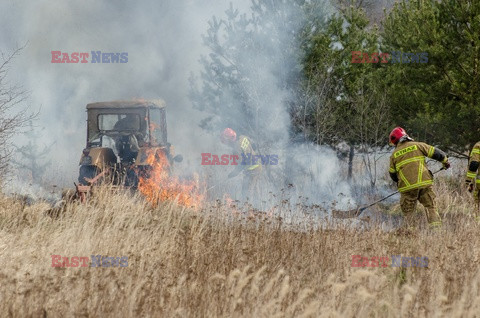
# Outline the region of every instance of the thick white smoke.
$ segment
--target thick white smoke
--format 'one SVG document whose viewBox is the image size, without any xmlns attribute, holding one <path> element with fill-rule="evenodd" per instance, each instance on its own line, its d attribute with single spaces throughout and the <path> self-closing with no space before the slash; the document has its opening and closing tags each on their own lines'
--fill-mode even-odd
<svg viewBox="0 0 480 318">
<path fill-rule="evenodd" d="M 144 1 L 137 3 L 126 1 L 107 2 L 89 1 L 4 1 L 0 2 L 0 45 L 6 53 L 26 43 L 26 47 L 14 61 L 10 70 L 10 80 L 14 83 L 19 83 L 30 92 L 29 103 L 33 110 L 42 108 L 36 125 L 47 128 L 41 133 L 45 144 L 55 143 L 50 158 L 55 168 L 50 171 L 60 185 L 69 186 L 77 178 L 79 157 L 85 144 L 86 126 L 85 105 L 90 102 L 137 98 L 164 98 L 168 105 L 168 120 L 170 140 L 180 152 L 197 153 L 194 149 L 198 142 L 197 136 L 201 133 L 195 120 L 199 117 L 192 108 L 188 99 L 188 78 L 191 72 L 199 71 L 198 59 L 205 50 L 201 43 L 201 34 L 207 27 L 207 21 L 213 15 L 221 14 L 228 6 L 229 1 L 197 1 L 181 0 L 177 1 Z M 51 53 L 54 49 L 69 53 L 95 51 L 128 53 L 128 63 L 102 64 L 51 64 Z M 22 143 L 21 135 L 17 142 Z"/>
<path fill-rule="evenodd" d="M 284 1 L 261 1 L 252 3 L 252 7 L 247 10 L 236 10 L 235 5 L 223 16 L 211 23 L 219 29 L 211 28 L 205 41 L 212 55 L 205 56 L 203 78 L 208 80 L 209 86 L 200 86 L 196 102 L 199 108 L 205 108 L 211 115 L 213 119 L 207 126 L 217 133 L 227 126 L 234 128 L 239 134 L 246 135 L 257 142 L 264 154 L 277 155 L 279 159 L 278 166 L 268 167 L 268 175 L 262 179 L 263 193 L 259 201 L 268 201 L 270 193 L 286 195 L 296 203 L 301 195 L 303 202 L 307 196 L 309 202 L 329 202 L 336 201 L 338 206 L 346 206 L 349 202 L 353 203 L 348 185 L 343 181 L 337 157 L 330 149 L 310 144 L 292 145 L 289 104 L 295 102 L 296 86 L 291 83 L 301 81 L 301 61 L 303 57 L 298 40 L 306 21 L 305 11 L 294 2 Z M 235 197 L 240 197 L 240 178 L 225 182 L 225 173 L 215 176 L 222 185 L 221 195 L 226 188 Z M 330 9 L 326 2 L 316 1 L 316 11 L 323 16 L 328 15 Z M 253 7 L 259 3 L 264 3 L 263 10 Z M 224 153 L 228 152 L 228 148 L 216 148 Z M 218 167 L 217 170 L 229 168 Z"/>
<path fill-rule="evenodd" d="M 201 43 L 213 15 L 223 19 L 230 5 L 246 15 L 251 15 L 251 3 L 247 1 L 208 0 L 204 1 L 185 0 L 132 2 L 128 1 L 100 2 L 91 0 L 81 1 L 19 1 L 0 2 L 0 46 L 7 51 L 27 43 L 26 47 L 11 67 L 11 82 L 21 83 L 30 93 L 29 102 L 33 109 L 42 107 L 37 126 L 46 128 L 40 133 L 44 144 L 55 143 L 50 154 L 52 165 L 49 171 L 52 180 L 61 187 L 71 185 L 78 175 L 78 159 L 85 144 L 86 124 L 85 105 L 90 102 L 137 98 L 153 99 L 160 98 L 166 99 L 169 140 L 185 158 L 179 171 L 205 173 L 201 164 L 201 152 L 222 153 L 229 150 L 218 144 L 218 132 L 205 131 L 199 127 L 201 120 L 210 115 L 193 109 L 189 97 L 189 75 L 201 73 L 200 56 L 208 56 L 210 50 Z M 303 21 L 286 24 L 287 19 L 303 18 L 302 14 L 294 11 L 282 16 L 272 17 L 269 26 L 274 33 L 260 34 L 263 51 L 250 50 L 239 52 L 241 61 L 245 64 L 243 89 L 250 99 L 256 118 L 254 130 L 270 136 L 276 142 L 267 144 L 268 153 L 279 155 L 279 168 L 284 175 L 287 170 L 291 171 L 287 181 L 265 186 L 267 191 L 282 189 L 288 181 L 296 182 L 294 195 L 302 194 L 318 201 L 336 200 L 345 205 L 350 195 L 348 187 L 335 179 L 340 165 L 332 151 L 315 146 L 289 146 L 290 121 L 288 111 L 288 103 L 292 92 L 285 89 L 284 80 L 292 74 L 284 74 L 302 57 L 291 51 L 291 36 L 300 30 L 291 29 L 291 25 L 301 25 Z M 128 51 L 128 63 L 100 64 L 51 64 L 51 51 L 57 50 L 69 53 L 98 51 L 115 53 Z M 236 105 L 236 97 L 225 91 L 224 101 Z M 230 167 L 213 167 L 226 176 Z M 223 128 L 221 118 L 217 118 L 216 130 Z M 234 190 L 240 180 L 235 180 L 228 185 Z M 306 178 L 298 172 L 303 171 Z"/>
</svg>

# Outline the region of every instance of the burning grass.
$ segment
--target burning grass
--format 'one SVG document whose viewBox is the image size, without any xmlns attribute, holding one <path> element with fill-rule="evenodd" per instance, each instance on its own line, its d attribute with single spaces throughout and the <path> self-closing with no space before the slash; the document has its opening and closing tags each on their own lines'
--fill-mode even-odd
<svg viewBox="0 0 480 318">
<path fill-rule="evenodd" d="M 177 177 L 170 174 L 170 164 L 164 152 L 162 151 L 151 150 L 146 161 L 151 167 L 146 176 L 140 177 L 138 188 L 140 192 L 144 195 L 147 200 L 155 206 L 161 202 L 170 201 L 176 201 L 177 204 L 196 209 L 199 209 L 204 201 L 204 195 L 201 191 L 199 182 L 191 181 L 182 181 Z"/>
<path fill-rule="evenodd" d="M 274 316 L 299 317 L 386 317 L 429 316 L 476 317 L 480 311 L 480 240 L 480 229 L 467 214 L 471 212 L 465 193 L 451 191 L 446 182 L 437 188 L 441 212 L 446 212 L 444 232 L 433 233 L 425 230 L 409 234 L 387 233 L 377 229 L 360 230 L 340 228 L 334 231 L 305 225 L 301 230 L 272 217 L 248 217 L 240 213 L 232 214 L 228 206 L 216 204 L 197 213 L 174 203 L 160 202 L 154 207 L 141 197 L 101 190 L 86 205 L 71 203 L 59 218 L 53 219 L 43 213 L 49 206 L 41 203 L 29 206 L 17 200 L 0 197 L 0 309 L 4 316 L 119 316 L 270 317 Z M 351 268 L 352 255 L 375 256 L 428 256 L 429 268 Z M 51 267 L 53 254 L 72 257 L 98 255 L 128 256 L 128 267 Z"/>
</svg>

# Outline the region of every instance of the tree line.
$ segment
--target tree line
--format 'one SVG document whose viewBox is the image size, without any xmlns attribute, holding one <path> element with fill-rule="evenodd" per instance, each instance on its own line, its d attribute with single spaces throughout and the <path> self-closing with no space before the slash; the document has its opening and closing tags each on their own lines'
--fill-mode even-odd
<svg viewBox="0 0 480 318">
<path fill-rule="evenodd" d="M 415 138 L 443 147 L 452 155 L 463 156 L 480 137 L 480 127 L 477 123 L 480 115 L 480 2 L 475 0 L 415 0 L 395 2 L 388 1 L 264 0 L 251 0 L 251 12 L 241 13 L 231 5 L 223 18 L 213 18 L 203 39 L 210 52 L 201 58 L 202 70 L 200 76 L 192 76 L 190 97 L 195 106 L 209 114 L 201 124 L 207 129 L 229 126 L 268 139 L 265 134 L 269 111 L 274 108 L 275 94 L 283 91 L 282 102 L 288 110 L 289 129 L 288 134 L 290 142 L 305 141 L 331 146 L 352 160 L 355 153 L 376 153 L 386 146 L 389 131 L 396 126 L 403 126 Z M 264 84 L 251 86 L 261 81 L 263 68 L 268 68 L 274 77 L 265 79 L 278 90 L 260 91 Z M 385 4 L 383 12 L 378 8 Z"/>
</svg>

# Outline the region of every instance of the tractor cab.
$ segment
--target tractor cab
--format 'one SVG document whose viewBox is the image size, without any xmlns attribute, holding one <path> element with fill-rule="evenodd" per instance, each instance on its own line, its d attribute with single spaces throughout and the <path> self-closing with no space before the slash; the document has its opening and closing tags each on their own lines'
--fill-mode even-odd
<svg viewBox="0 0 480 318">
<path fill-rule="evenodd" d="M 106 102 L 87 104 L 87 111 L 88 116 L 87 125 L 87 148 L 98 147 L 111 147 L 114 143 L 117 150 L 121 148 L 119 142 L 123 142 L 129 138 L 140 147 L 143 146 L 167 146 L 167 134 L 165 104 L 163 101 L 141 102 L 118 102 Z"/>
<path fill-rule="evenodd" d="M 114 183 L 134 187 L 138 184 L 138 172 L 144 170 L 149 165 L 148 158 L 153 153 L 161 152 L 167 158 L 170 165 L 175 161 L 182 161 L 182 156 L 173 157 L 173 148 L 167 141 L 166 109 L 165 102 L 161 100 L 148 101 L 144 100 L 134 100 L 132 101 L 117 101 L 92 103 L 87 105 L 87 141 L 80 160 L 80 170 L 78 182 L 82 185 L 91 185 L 101 178 L 105 178 L 108 174 Z"/>
</svg>

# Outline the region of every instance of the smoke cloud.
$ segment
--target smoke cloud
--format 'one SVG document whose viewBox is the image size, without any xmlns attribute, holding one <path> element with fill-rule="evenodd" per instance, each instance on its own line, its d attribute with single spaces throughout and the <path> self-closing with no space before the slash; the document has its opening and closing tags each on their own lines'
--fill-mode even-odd
<svg viewBox="0 0 480 318">
<path fill-rule="evenodd" d="M 50 153 L 52 180 L 60 186 L 71 186 L 78 176 L 78 160 L 85 144 L 86 128 L 85 105 L 91 102 L 138 98 L 152 99 L 163 98 L 167 103 L 167 117 L 169 140 L 185 158 L 179 170 L 184 173 L 209 173 L 201 165 L 201 152 L 220 153 L 229 151 L 218 143 L 218 131 L 228 125 L 244 128 L 243 134 L 251 132 L 240 123 L 245 117 L 235 115 L 237 122 L 225 119 L 224 113 L 216 114 L 210 131 L 200 128 L 201 120 L 213 114 L 193 108 L 189 95 L 189 76 L 198 75 L 204 70 L 199 57 L 208 57 L 212 51 L 201 42 L 212 16 L 223 18 L 230 4 L 242 13 L 251 14 L 249 1 L 204 0 L 147 1 L 135 2 L 123 0 L 113 2 L 83 1 L 31 1 L 22 0 L 0 2 L 0 44 L 5 52 L 27 43 L 25 48 L 12 64 L 10 76 L 12 82 L 22 84 L 30 93 L 30 104 L 33 109 L 41 108 L 38 124 L 42 140 L 46 144 L 55 143 Z M 286 21 L 279 16 L 271 20 L 271 27 L 277 34 L 262 34 L 264 47 L 261 51 L 240 51 L 246 79 L 242 88 L 250 99 L 252 109 L 257 112 L 255 125 L 250 131 L 262 132 L 258 142 L 268 141 L 265 149 L 280 157 L 278 168 L 282 177 L 264 187 L 264 191 L 277 191 L 290 182 L 295 182 L 295 194 L 309 195 L 313 200 L 336 200 L 346 205 L 350 197 L 348 185 L 334 180 L 339 171 L 339 164 L 333 152 L 321 147 L 306 144 L 292 146 L 289 141 L 290 124 L 287 104 L 292 96 L 283 84 L 291 74 L 284 74 L 300 56 L 289 47 L 293 30 L 289 24 L 279 25 Z M 69 53 L 99 51 L 107 53 L 128 52 L 128 63 L 98 64 L 51 64 L 51 50 Z M 231 91 L 225 90 L 222 101 L 238 112 L 238 100 Z M 215 171 L 224 178 L 229 169 L 218 166 Z M 226 185 L 234 192 L 238 190 L 238 180 Z M 298 12 L 290 12 L 289 18 L 303 16 Z M 23 142 L 20 136 L 15 142 Z"/>
<path fill-rule="evenodd" d="M 162 98 L 166 100 L 168 108 L 169 137 L 177 149 L 188 149 L 195 144 L 194 138 L 200 130 L 191 120 L 196 117 L 188 99 L 188 75 L 199 70 L 198 59 L 205 51 L 201 43 L 201 35 L 212 15 L 221 14 L 228 5 L 227 1 L 181 1 L 143 1 L 137 4 L 125 0 L 112 3 L 93 1 L 41 1 L 33 3 L 28 1 L 4 1 L 0 3 L 1 47 L 7 52 L 26 43 L 26 47 L 14 61 L 10 73 L 11 82 L 22 84 L 30 93 L 30 102 L 32 109 L 41 109 L 38 125 L 46 128 L 41 135 L 46 144 L 55 143 L 51 158 L 55 163 L 57 176 L 66 186 L 76 179 L 78 171 L 78 160 L 85 143 L 85 105 L 90 102 L 137 98 Z M 128 63 L 102 64 L 51 64 L 51 52 L 56 50 L 69 53 L 98 51 L 107 52 L 128 52 Z"/>
</svg>

